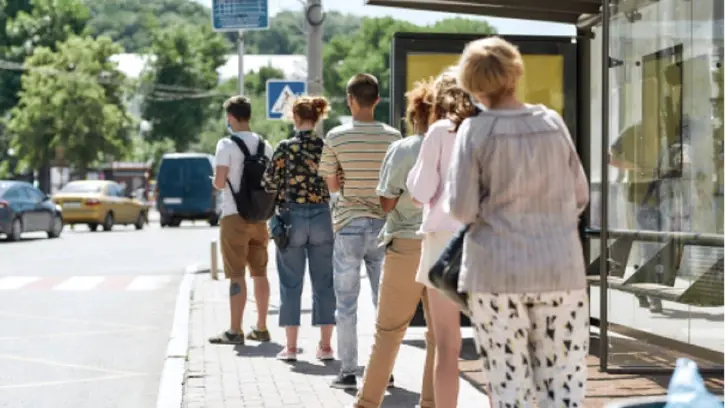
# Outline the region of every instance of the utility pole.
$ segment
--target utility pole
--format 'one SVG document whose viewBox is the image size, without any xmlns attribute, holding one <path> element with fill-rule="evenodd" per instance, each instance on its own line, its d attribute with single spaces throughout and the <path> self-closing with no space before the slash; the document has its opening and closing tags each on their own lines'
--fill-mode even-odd
<svg viewBox="0 0 725 408">
<path fill-rule="evenodd" d="M 305 11 L 308 38 L 307 59 L 307 94 L 316 96 L 323 95 L 324 91 L 323 80 L 323 25 L 325 17 L 322 5 L 322 0 L 307 0 Z M 323 124 L 321 120 L 316 127 L 316 131 L 318 135 L 323 135 Z"/>
<path fill-rule="evenodd" d="M 245 47 L 244 40 L 244 30 L 239 30 L 238 33 L 238 82 L 239 95 L 244 95 L 244 80 L 245 76 L 244 67 L 244 51 Z"/>
</svg>

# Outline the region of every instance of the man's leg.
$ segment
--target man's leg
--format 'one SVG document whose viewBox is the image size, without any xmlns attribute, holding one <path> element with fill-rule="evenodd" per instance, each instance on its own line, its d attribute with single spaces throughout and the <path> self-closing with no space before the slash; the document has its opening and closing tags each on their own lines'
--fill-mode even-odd
<svg viewBox="0 0 725 408">
<path fill-rule="evenodd" d="M 357 397 L 357 408 L 378 408 L 382 403 L 385 391 L 389 385 L 396 358 L 410 321 L 415 313 L 425 287 L 415 281 L 420 255 L 421 241 L 416 239 L 394 239 L 385 254 L 384 269 L 380 285 L 379 304 L 377 314 L 375 339 L 368 364 L 365 370 L 363 385 Z M 433 397 L 429 394 L 428 400 L 420 405 L 424 408 L 433 407 Z M 424 391 L 432 394 L 432 380 L 429 388 Z"/>
<path fill-rule="evenodd" d="M 220 241 L 225 275 L 230 281 L 229 294 L 230 316 L 230 325 L 229 329 L 209 339 L 212 344 L 244 344 L 244 339 L 241 327 L 247 296 L 244 276 L 248 247 L 248 237 L 245 222 L 237 214 L 222 218 L 220 222 Z"/>
<path fill-rule="evenodd" d="M 364 259 L 367 273 L 371 288 L 373 305 L 377 308 L 378 300 L 378 294 L 383 262 L 385 257 L 385 248 L 380 246 L 379 235 L 385 223 L 385 220 L 366 218 L 367 224 L 365 234 L 365 252 Z"/>
<path fill-rule="evenodd" d="M 352 389 L 357 388 L 356 376 L 358 361 L 357 316 L 357 307 L 360 288 L 360 268 L 364 254 L 365 240 L 364 227 L 361 227 L 361 220 L 355 220 L 336 233 L 333 252 L 333 280 L 336 298 L 336 312 L 338 355 L 341 361 L 340 375 L 330 385 L 335 388 Z"/>
<path fill-rule="evenodd" d="M 269 305 L 270 292 L 269 281 L 267 276 L 269 235 L 266 223 L 256 223 L 248 225 L 250 236 L 247 262 L 249 266 L 250 274 L 253 280 L 255 299 L 257 310 L 257 324 L 249 332 L 247 339 L 265 342 L 270 341 L 270 335 L 267 328 L 267 320 Z"/>
</svg>

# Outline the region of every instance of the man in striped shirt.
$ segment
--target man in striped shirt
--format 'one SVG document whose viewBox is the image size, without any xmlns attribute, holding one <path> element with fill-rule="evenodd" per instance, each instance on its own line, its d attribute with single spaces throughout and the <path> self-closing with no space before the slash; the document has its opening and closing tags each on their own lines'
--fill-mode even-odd
<svg viewBox="0 0 725 408">
<path fill-rule="evenodd" d="M 334 284 L 337 301 L 336 315 L 338 350 L 341 366 L 340 373 L 330 386 L 347 390 L 357 388 L 356 373 L 358 364 L 357 319 L 357 304 L 360 287 L 360 268 L 364 260 L 371 286 L 373 303 L 377 307 L 378 286 L 385 249 L 379 243 L 378 237 L 385 222 L 385 215 L 376 192 L 381 164 L 391 143 L 402 138 L 398 130 L 374 120 L 374 110 L 379 101 L 379 86 L 376 78 L 368 74 L 357 74 L 347 83 L 347 102 L 353 118 L 352 123 L 333 128 L 327 135 L 320 165 L 319 174 L 327 179 L 330 191 L 339 193 L 338 200 L 333 210 L 333 220 L 335 232 L 335 240 L 333 258 Z"/>
</svg>

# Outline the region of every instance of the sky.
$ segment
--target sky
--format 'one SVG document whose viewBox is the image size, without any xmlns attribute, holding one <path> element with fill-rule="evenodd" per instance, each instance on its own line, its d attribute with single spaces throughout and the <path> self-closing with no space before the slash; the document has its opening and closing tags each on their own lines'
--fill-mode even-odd
<svg viewBox="0 0 725 408">
<path fill-rule="evenodd" d="M 575 29 L 573 25 L 524 20 L 494 18 L 446 13 L 431 12 L 385 7 L 365 5 L 365 0 L 322 0 L 322 4 L 326 10 L 371 17 L 383 17 L 388 16 L 406 20 L 419 25 L 427 25 L 443 19 L 458 16 L 476 19 L 486 20 L 496 28 L 500 34 L 517 35 L 547 35 L 551 36 L 562 35 L 575 35 Z M 301 10 L 303 0 L 269 0 L 270 14 L 274 15 L 283 10 Z M 194 0 L 210 7 L 212 0 Z"/>
</svg>

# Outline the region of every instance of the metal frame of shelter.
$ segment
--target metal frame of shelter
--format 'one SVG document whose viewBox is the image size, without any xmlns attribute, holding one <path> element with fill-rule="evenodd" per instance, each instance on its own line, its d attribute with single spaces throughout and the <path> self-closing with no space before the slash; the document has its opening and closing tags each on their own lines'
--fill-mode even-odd
<svg viewBox="0 0 725 408">
<path fill-rule="evenodd" d="M 573 24 L 577 30 L 576 38 L 565 37 L 566 42 L 576 40 L 576 53 L 565 57 L 570 61 L 574 58 L 576 71 L 566 78 L 566 87 L 575 86 L 576 92 L 566 91 L 567 106 L 564 113 L 567 124 L 574 135 L 584 168 L 589 174 L 590 168 L 591 118 L 594 113 L 606 119 L 610 114 L 610 100 L 608 92 L 602 92 L 601 112 L 592 112 L 590 102 L 590 81 L 601 81 L 601 89 L 609 89 L 610 47 L 610 17 L 617 12 L 616 6 L 607 1 L 595 0 L 366 0 L 366 4 L 409 9 L 483 15 L 493 17 L 524 19 Z M 581 230 L 586 258 L 589 263 L 589 239 L 599 239 L 599 260 L 589 265 L 599 279 L 594 284 L 600 287 L 600 319 L 591 318 L 592 324 L 599 327 L 599 346 L 600 370 L 612 373 L 633 374 L 665 374 L 673 372 L 673 368 L 646 366 L 612 367 L 609 363 L 609 331 L 611 325 L 619 332 L 644 339 L 708 359 L 714 359 L 718 353 L 693 345 L 667 339 L 629 327 L 623 327 L 610 322 L 607 314 L 610 271 L 613 267 L 610 252 L 616 252 L 617 243 L 611 244 L 610 240 L 624 237 L 630 240 L 665 242 L 676 240 L 688 245 L 723 246 L 723 235 L 684 234 L 680 233 L 612 230 L 608 229 L 609 196 L 607 188 L 601 188 L 600 229 L 586 228 L 591 222 L 589 211 L 585 212 Z M 391 120 L 393 125 L 401 124 L 401 106 L 404 101 L 405 77 L 394 76 L 391 88 Z M 601 78 L 591 78 L 591 41 L 594 37 L 592 28 L 601 22 L 601 54 L 602 73 Z M 601 186 L 608 186 L 609 146 L 610 123 L 604 119 L 601 123 Z M 416 42 L 407 38 L 405 33 L 400 33 L 393 41 L 391 56 L 391 72 L 395 75 L 405 63 L 404 57 L 396 56 L 396 49 L 404 42 L 406 49 L 415 50 Z M 546 50 L 547 44 L 530 43 L 530 47 L 541 50 L 535 53 L 552 53 L 557 51 Z M 723 366 L 701 368 L 701 372 L 722 374 Z M 450 53 L 458 45 L 446 41 L 441 47 Z M 532 38 L 509 36 L 509 39 L 531 42 Z M 645 3 L 650 0 L 632 0 L 623 4 Z M 445 50 L 425 48 L 425 52 L 436 52 Z M 562 41 L 561 37 L 549 37 L 555 41 Z M 447 36 L 430 34 L 431 37 Z"/>
</svg>

